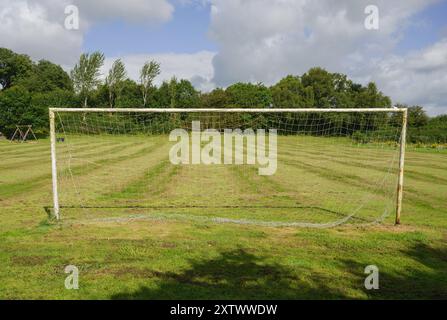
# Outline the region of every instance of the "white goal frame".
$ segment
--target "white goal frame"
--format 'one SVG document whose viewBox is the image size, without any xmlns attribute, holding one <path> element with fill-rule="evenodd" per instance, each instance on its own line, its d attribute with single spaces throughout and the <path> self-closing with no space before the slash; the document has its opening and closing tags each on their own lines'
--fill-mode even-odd
<svg viewBox="0 0 447 320">
<path fill-rule="evenodd" d="M 407 128 L 408 108 L 333 108 L 329 109 L 317 108 L 266 108 L 262 109 L 258 108 L 161 108 L 49 108 L 50 132 L 52 175 L 53 206 L 55 219 L 60 220 L 60 211 L 58 191 L 57 169 L 56 150 L 55 113 L 60 112 L 95 113 L 190 113 L 387 113 L 391 112 L 398 113 L 402 113 L 402 125 L 399 152 L 399 166 L 396 203 L 395 224 L 398 225 L 401 223 L 401 216 L 403 195 L 404 168 Z"/>
</svg>

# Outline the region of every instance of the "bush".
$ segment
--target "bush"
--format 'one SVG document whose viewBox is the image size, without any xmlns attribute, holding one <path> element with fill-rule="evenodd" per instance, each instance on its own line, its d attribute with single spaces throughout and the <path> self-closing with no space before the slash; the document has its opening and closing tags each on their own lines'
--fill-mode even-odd
<svg viewBox="0 0 447 320">
<path fill-rule="evenodd" d="M 371 142 L 371 137 L 367 134 L 360 131 L 357 131 L 353 133 L 351 137 L 354 141 L 358 143 L 365 144 Z"/>
<path fill-rule="evenodd" d="M 36 112 L 31 105 L 31 97 L 28 91 L 22 87 L 18 86 L 15 86 L 7 90 L 0 92 L 0 131 L 7 137 L 11 135 L 15 130 L 17 125 L 34 125 Z"/>
</svg>

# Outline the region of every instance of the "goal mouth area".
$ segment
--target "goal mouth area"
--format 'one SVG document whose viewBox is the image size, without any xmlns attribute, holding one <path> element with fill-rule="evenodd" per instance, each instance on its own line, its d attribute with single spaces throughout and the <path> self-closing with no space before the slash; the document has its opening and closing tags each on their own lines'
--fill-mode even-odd
<svg viewBox="0 0 447 320">
<path fill-rule="evenodd" d="M 266 226 L 331 227 L 343 224 L 362 225 L 381 222 L 394 211 L 399 174 L 399 155 L 402 138 L 401 115 L 406 114 L 404 109 L 377 108 L 359 109 L 81 109 L 54 108 L 49 111 L 52 123 L 53 191 L 56 190 L 54 212 L 68 221 L 126 221 L 148 219 L 177 219 L 245 224 Z M 227 130 L 237 135 L 231 137 L 229 147 L 225 144 Z M 187 144 L 177 147 L 186 135 Z M 194 145 L 194 135 L 199 135 L 198 145 Z M 230 162 L 226 162 L 226 152 L 230 153 Z M 180 156 L 187 149 L 187 157 Z M 239 137 L 242 145 L 236 145 Z M 193 162 L 198 153 L 198 162 Z"/>
<path fill-rule="evenodd" d="M 150 206 L 137 205 L 133 206 L 60 206 L 64 213 L 64 223 L 70 224 L 85 223 L 115 222 L 120 223 L 144 220 L 171 221 L 183 221 L 224 224 L 251 225 L 265 227 L 292 227 L 315 228 L 329 228 L 347 224 L 357 227 L 380 223 L 390 215 L 386 210 L 381 216 L 375 219 L 371 219 L 318 207 L 300 206 L 292 206 L 288 207 L 280 206 L 261 207 L 257 206 L 208 206 L 204 205 L 188 206 Z M 46 208 L 48 214 L 55 208 Z M 271 221 L 272 216 L 278 218 Z"/>
</svg>

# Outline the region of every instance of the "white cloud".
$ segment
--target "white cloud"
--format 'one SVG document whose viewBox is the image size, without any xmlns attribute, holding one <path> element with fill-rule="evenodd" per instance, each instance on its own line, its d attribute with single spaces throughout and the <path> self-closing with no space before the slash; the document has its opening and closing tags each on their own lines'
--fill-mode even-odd
<svg viewBox="0 0 447 320">
<path fill-rule="evenodd" d="M 128 22 L 141 23 L 156 23 L 169 21 L 172 17 L 174 6 L 165 0 L 127 0 L 123 2 L 122 0 L 72 0 L 72 3 L 78 6 L 81 15 L 85 14 L 86 20 L 94 22 L 101 20 L 106 20 L 112 18 L 117 19 L 122 19 Z"/>
<path fill-rule="evenodd" d="M 366 16 L 363 9 L 372 2 L 368 0 L 349 0 L 343 1 L 323 0 L 319 1 L 297 0 L 210 0 L 212 17 L 210 35 L 217 42 L 220 49 L 213 62 L 215 70 L 214 82 L 222 87 L 237 81 L 261 81 L 267 84 L 272 84 L 287 74 L 301 74 L 312 67 L 321 66 L 333 72 L 345 73 L 363 82 L 376 80 L 381 88 L 396 101 L 407 103 L 420 103 L 432 107 L 430 111 L 447 105 L 438 93 L 444 83 L 442 71 L 445 61 L 445 47 L 441 44 L 412 55 L 402 57 L 391 55 L 402 35 L 405 27 L 413 23 L 411 16 L 438 0 L 377 0 L 374 4 L 378 6 L 380 14 L 380 27 L 378 31 L 365 30 L 364 23 Z M 409 94 L 408 89 L 418 85 L 422 87 Z M 411 83 L 411 79 L 424 81 L 424 85 Z"/>
<path fill-rule="evenodd" d="M 446 38 L 425 49 L 410 53 L 404 56 L 391 55 L 361 70 L 362 73 L 370 75 L 366 80 L 373 80 L 377 82 L 379 87 L 387 94 L 391 95 L 394 101 L 414 105 L 422 105 L 432 114 L 447 113 L 447 97 L 445 93 L 447 86 L 447 38 Z"/>
<path fill-rule="evenodd" d="M 20 53 L 25 53 L 36 59 L 46 59 L 54 61 L 64 65 L 70 65 L 79 55 L 83 39 L 82 33 L 78 32 L 69 31 L 64 28 L 63 23 L 59 23 L 50 17 L 49 13 L 46 7 L 37 3 L 17 0 L 17 1 L 0 0 L 0 46 L 9 48 Z"/>
<path fill-rule="evenodd" d="M 402 25 L 406 23 L 406 19 L 429 3 L 431 1 L 417 0 L 376 1 L 380 11 L 380 31 L 371 31 L 364 28 L 365 15 L 364 10 L 370 1 L 364 0 L 333 1 L 329 0 L 316 1 L 298 0 L 212 0 L 212 16 L 211 35 L 219 44 L 222 49 L 215 59 L 216 76 L 215 81 L 223 86 L 238 80 L 255 80 L 273 83 L 286 73 L 301 73 L 317 65 L 342 72 L 350 62 L 350 55 L 360 54 L 367 58 L 385 53 L 392 48 L 398 38 Z"/>
<path fill-rule="evenodd" d="M 0 46 L 9 48 L 17 52 L 26 53 L 36 60 L 44 58 L 63 65 L 65 69 L 71 69 L 81 53 L 84 34 L 92 24 L 110 19 L 121 19 L 130 23 L 149 24 L 166 22 L 171 19 L 174 9 L 173 5 L 166 0 L 128 0 L 124 3 L 120 0 L 0 0 Z M 171 53 L 157 54 L 128 55 L 123 58 L 131 78 L 138 80 L 139 70 L 145 61 L 153 59 L 160 62 L 162 66 L 162 73 L 157 79 L 158 84 L 175 76 L 191 80 L 200 90 L 206 91 L 211 90 L 214 86 L 211 82 L 213 75 L 212 59 L 216 53 L 202 51 L 192 54 Z M 78 6 L 81 20 L 80 31 L 64 29 L 65 14 L 64 10 L 69 3 Z M 104 73 L 108 69 L 115 58 L 110 57 L 105 60 Z"/>
<path fill-rule="evenodd" d="M 166 0 L 126 0 L 125 2 L 117 0 L 0 0 L 0 46 L 9 48 L 15 51 L 28 54 L 34 59 L 48 59 L 63 65 L 67 68 L 72 66 L 81 52 L 84 34 L 92 24 L 110 19 L 119 19 L 132 23 L 139 23 L 150 24 L 166 22 L 172 18 L 174 7 Z M 65 7 L 70 4 L 78 5 L 81 23 L 80 30 L 68 30 L 64 28 L 65 14 Z"/>
<path fill-rule="evenodd" d="M 214 72 L 212 61 L 216 53 L 208 51 L 200 51 L 200 52 L 189 54 L 174 53 L 158 54 L 148 54 L 130 55 L 122 57 L 108 57 L 102 71 L 105 75 L 115 59 L 120 58 L 125 63 L 128 75 L 132 79 L 138 81 L 140 69 L 146 61 L 155 60 L 161 64 L 161 74 L 156 79 L 155 83 L 159 85 L 165 80 L 169 80 L 174 76 L 180 79 L 187 79 L 192 81 L 196 88 L 203 91 L 207 91 L 215 87 L 211 82 Z"/>
</svg>

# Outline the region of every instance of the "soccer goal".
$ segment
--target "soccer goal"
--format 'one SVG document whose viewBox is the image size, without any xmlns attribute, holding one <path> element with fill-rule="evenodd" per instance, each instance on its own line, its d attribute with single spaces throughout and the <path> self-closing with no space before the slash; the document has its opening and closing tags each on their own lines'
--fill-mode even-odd
<svg viewBox="0 0 447 320">
<path fill-rule="evenodd" d="M 329 227 L 346 223 L 367 224 L 381 222 L 393 216 L 396 224 L 400 223 L 402 203 L 407 109 L 387 108 L 339 109 L 178 109 L 171 108 L 141 109 L 102 109 L 50 108 L 50 121 L 54 214 L 56 218 L 75 219 L 181 219 L 275 226 Z"/>
</svg>

